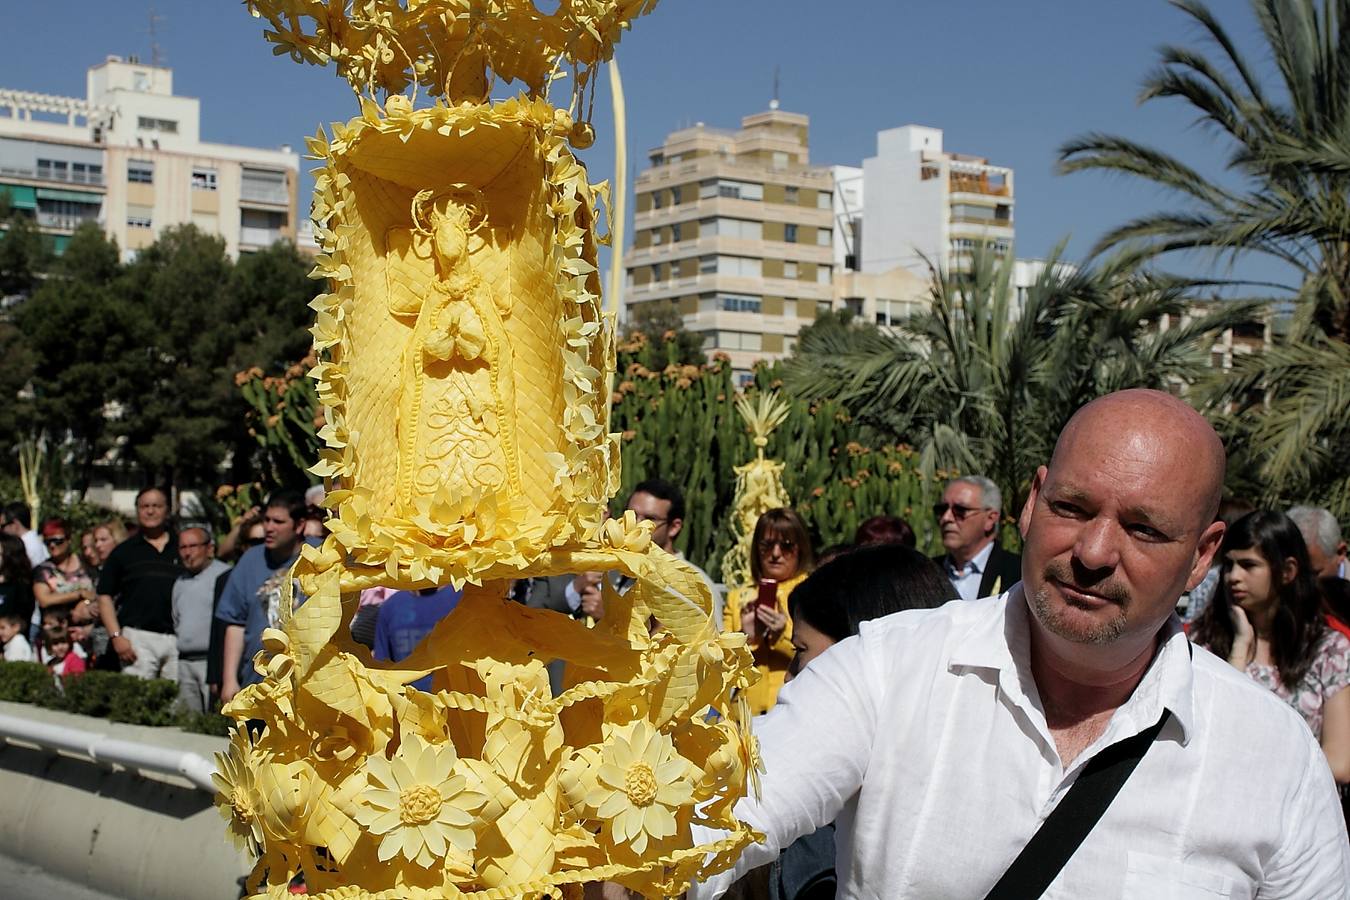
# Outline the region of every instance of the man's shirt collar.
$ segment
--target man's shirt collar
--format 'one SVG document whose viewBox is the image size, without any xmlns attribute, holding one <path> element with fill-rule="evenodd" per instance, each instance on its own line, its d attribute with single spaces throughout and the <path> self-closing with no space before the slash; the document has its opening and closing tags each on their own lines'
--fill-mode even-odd
<svg viewBox="0 0 1350 900">
<path fill-rule="evenodd" d="M 1107 734 L 1117 734 L 1113 741 L 1149 728 L 1161 717 L 1164 708 L 1169 709 L 1182 730 L 1182 745 L 1190 742 L 1195 724 L 1191 649 L 1178 617 L 1174 612 L 1161 627 L 1159 647 L 1144 676 L 1127 701 L 1113 715 Z M 1021 583 L 1001 596 L 1003 616 L 984 616 L 963 642 L 953 648 L 948 659 L 948 672 L 963 668 L 997 671 L 1000 686 L 1017 705 L 1039 708 L 1038 696 L 1030 662 L 1030 614 Z"/>
</svg>

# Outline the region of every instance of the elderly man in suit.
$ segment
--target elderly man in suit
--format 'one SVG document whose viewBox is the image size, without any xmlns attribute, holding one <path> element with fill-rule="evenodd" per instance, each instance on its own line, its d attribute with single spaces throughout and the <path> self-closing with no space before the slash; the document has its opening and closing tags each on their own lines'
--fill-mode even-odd
<svg viewBox="0 0 1350 900">
<path fill-rule="evenodd" d="M 972 600 L 1001 593 L 1021 580 L 1021 557 L 1005 551 L 996 545 L 1001 511 L 1001 494 L 996 484 L 984 476 L 970 475 L 954 479 L 945 486 L 941 502 L 934 505 L 934 514 L 937 519 L 945 552 L 934 557 L 953 584 L 962 600 Z"/>
</svg>

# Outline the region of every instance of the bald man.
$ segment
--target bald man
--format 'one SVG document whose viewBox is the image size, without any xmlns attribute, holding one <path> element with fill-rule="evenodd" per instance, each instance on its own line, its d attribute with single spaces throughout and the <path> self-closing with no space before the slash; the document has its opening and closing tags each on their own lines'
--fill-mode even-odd
<svg viewBox="0 0 1350 900">
<path fill-rule="evenodd" d="M 693 898 L 718 897 L 736 875 L 770 860 L 795 839 L 835 820 L 839 897 L 1255 898 L 1340 898 L 1350 896 L 1350 852 L 1334 783 L 1320 748 L 1294 711 L 1220 659 L 1188 644 L 1173 610 L 1181 593 L 1201 581 L 1225 529 L 1214 521 L 1225 468 L 1223 445 L 1204 419 L 1177 398 L 1153 391 L 1125 391 L 1082 407 L 1061 434 L 1050 462 L 1037 471 L 1019 523 L 1025 540 L 1021 584 L 999 597 L 898 614 L 862 625 L 861 633 L 819 656 L 780 693 L 777 707 L 757 723 L 766 769 L 761 800 L 742 800 L 736 813 L 767 837 L 744 854 L 736 869 L 694 890 Z M 1107 762 L 1119 757 L 1139 760 L 1098 818 L 1073 787 L 1085 770 L 1084 786 L 1106 780 Z M 1086 824 L 1076 846 L 1057 820 L 1032 844 L 1044 820 L 1062 803 Z"/>
</svg>

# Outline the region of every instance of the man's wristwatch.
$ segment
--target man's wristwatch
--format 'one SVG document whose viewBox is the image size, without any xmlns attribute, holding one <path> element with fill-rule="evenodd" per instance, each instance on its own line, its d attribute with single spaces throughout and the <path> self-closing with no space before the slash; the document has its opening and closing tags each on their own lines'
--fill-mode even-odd
<svg viewBox="0 0 1350 900">
<path fill-rule="evenodd" d="M 109 635 L 110 640 L 116 639 L 122 636 L 122 630 L 117 630 Z"/>
</svg>

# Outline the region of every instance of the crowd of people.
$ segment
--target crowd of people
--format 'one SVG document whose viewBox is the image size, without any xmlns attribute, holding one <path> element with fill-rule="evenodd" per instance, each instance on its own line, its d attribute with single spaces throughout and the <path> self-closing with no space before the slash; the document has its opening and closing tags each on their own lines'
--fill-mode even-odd
<svg viewBox="0 0 1350 900">
<path fill-rule="evenodd" d="M 1122 879 L 1141 891 L 1181 883 L 1225 887 L 1216 896 L 1344 897 L 1350 883 L 1350 852 L 1335 786 L 1350 784 L 1350 594 L 1346 543 L 1331 512 L 1309 506 L 1273 511 L 1221 496 L 1224 453 L 1216 435 L 1193 410 L 1168 395 L 1133 390 L 1088 404 L 1066 428 L 1017 518 L 1024 557 L 1001 546 L 1009 515 L 996 484 L 976 474 L 949 481 L 931 514 L 943 551 L 931 558 L 916 551 L 912 524 L 881 511 L 859 527 L 853 543 L 817 549 L 804 519 L 790 507 L 765 512 L 752 533 L 751 584 L 726 593 L 705 574 L 722 628 L 743 632 L 761 677 L 747 693 L 767 765 L 763 794 L 743 800 L 737 813 L 766 835 L 733 872 L 696 887 L 695 896 L 793 897 L 983 895 L 991 884 L 1049 887 L 1053 896 L 1095 896 Z M 205 524 L 172 525 L 166 493 L 147 487 L 136 498 L 136 522 L 108 521 L 77 535 L 59 518 L 33 525 L 23 504 L 5 505 L 0 533 L 0 636 L 5 660 L 38 660 L 62 676 L 100 667 L 177 680 L 186 710 L 211 711 L 260 678 L 252 663 L 265 628 L 278 624 L 285 596 L 304 603 L 300 590 L 282 590 L 302 546 L 322 535 L 321 490 L 277 492 L 219 539 Z M 401 661 L 455 607 L 460 592 L 448 587 L 418 592 L 366 590 L 350 629 L 378 660 Z M 511 595 L 519 602 L 589 621 L 604 618 L 606 593 L 630 586 L 620 573 L 587 572 L 517 581 Z M 687 510 L 679 486 L 649 478 L 627 497 L 626 510 L 652 527 L 653 543 L 674 554 Z M 1122 755 L 1128 763 L 1099 810 L 1086 818 L 1073 801 L 1079 783 L 1098 783 Z M 943 862 L 952 844 L 984 833 L 978 863 L 954 872 Z M 559 661 L 549 667 L 555 692 L 563 689 L 567 671 Z"/>
</svg>

